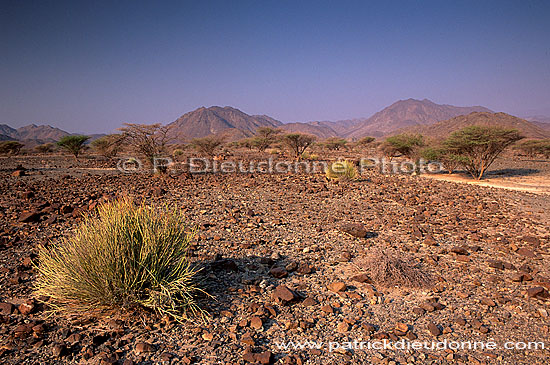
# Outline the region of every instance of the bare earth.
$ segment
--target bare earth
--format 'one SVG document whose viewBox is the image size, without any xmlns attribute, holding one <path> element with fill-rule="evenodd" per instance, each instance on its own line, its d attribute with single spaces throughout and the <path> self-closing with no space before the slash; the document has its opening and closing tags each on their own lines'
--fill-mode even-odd
<svg viewBox="0 0 550 365">
<path fill-rule="evenodd" d="M 161 363 L 241 364 L 248 363 L 314 364 L 391 363 L 547 364 L 550 358 L 549 294 L 550 286 L 550 196 L 548 192 L 548 163 L 543 161 L 522 168 L 521 176 L 498 175 L 504 169 L 518 169 L 514 161 L 498 161 L 490 178 L 480 184 L 462 184 L 463 177 L 431 176 L 384 175 L 368 170 L 361 179 L 345 184 L 328 183 L 323 174 L 195 174 L 175 173 L 168 176 L 119 173 L 111 162 L 84 158 L 77 162 L 60 156 L 0 160 L 0 323 L 0 363 Z M 189 224 L 200 228 L 190 259 L 202 268 L 203 288 L 216 299 L 201 298 L 201 305 L 212 315 L 209 323 L 178 323 L 144 312 L 127 311 L 81 316 L 48 316 L 46 304 L 39 303 L 33 296 L 37 247 L 55 241 L 78 225 L 82 215 L 93 210 L 97 204 L 125 194 L 152 203 L 174 202 L 189 216 Z M 373 247 L 396 249 L 435 279 L 431 289 L 384 288 L 376 283 L 356 281 L 366 255 Z M 494 341 L 498 347 L 484 350 L 346 349 L 329 350 L 328 342 L 372 341 L 385 339 L 415 341 Z M 546 342 L 546 349 L 504 350 L 506 341 Z M 282 344 L 304 340 L 320 342 L 320 349 L 285 349 Z M 344 232 L 346 223 L 360 223 L 368 233 L 363 239 Z M 290 302 L 280 297 L 282 285 L 292 293 Z M 27 168 L 23 176 L 12 176 L 18 163 Z M 501 185 L 514 189 L 494 188 Z"/>
</svg>

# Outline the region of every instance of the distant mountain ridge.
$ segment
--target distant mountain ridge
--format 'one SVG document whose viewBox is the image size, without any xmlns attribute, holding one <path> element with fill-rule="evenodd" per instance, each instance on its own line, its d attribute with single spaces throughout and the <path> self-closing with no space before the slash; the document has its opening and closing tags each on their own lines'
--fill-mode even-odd
<svg viewBox="0 0 550 365">
<path fill-rule="evenodd" d="M 394 132 L 394 134 L 401 133 L 418 133 L 428 137 L 439 138 L 444 138 L 453 132 L 469 126 L 475 125 L 506 128 L 519 130 L 522 135 L 527 138 L 550 138 L 550 131 L 547 131 L 528 121 L 505 113 L 474 112 L 467 115 L 462 115 L 427 126 L 427 125 L 404 128 Z"/>
<path fill-rule="evenodd" d="M 294 123 L 286 123 L 280 126 L 279 128 L 284 130 L 289 133 L 300 133 L 313 135 L 321 139 L 324 139 L 340 135 L 336 131 L 328 126 L 318 122 L 299 123 L 298 122 Z"/>
<path fill-rule="evenodd" d="M 172 128 L 171 133 L 179 139 L 184 140 L 222 134 L 230 136 L 234 136 L 245 137 L 253 135 L 258 128 L 263 127 L 269 127 L 276 128 L 282 125 L 280 121 L 265 115 L 249 115 L 235 108 L 227 106 L 225 107 L 214 106 L 208 108 L 202 107 L 183 115 L 173 122 L 167 125 Z M 230 137 L 233 141 L 236 137 Z"/>
<path fill-rule="evenodd" d="M 493 112 L 487 108 L 481 106 L 461 107 L 443 104 L 437 104 L 427 99 L 420 100 L 412 99 L 398 101 L 378 112 L 366 119 L 361 121 L 354 126 L 348 129 L 344 134 L 345 137 L 357 139 L 366 136 L 381 137 L 393 131 L 410 126 L 421 125 L 428 125 L 457 116 L 469 114 L 472 112 Z"/>
<path fill-rule="evenodd" d="M 320 140 L 335 136 L 355 140 L 365 136 L 382 137 L 404 130 L 419 131 L 428 135 L 446 132 L 462 123 L 457 122 L 447 128 L 438 123 L 462 116 L 469 115 L 474 112 L 494 114 L 491 110 L 481 106 L 461 107 L 443 104 L 437 104 L 427 99 L 420 100 L 408 99 L 398 101 L 367 118 L 360 118 L 335 121 L 320 121 L 284 123 L 267 115 L 250 115 L 238 109 L 228 106 L 224 107 L 216 106 L 199 108 L 184 114 L 174 121 L 168 124 L 172 129 L 172 135 L 176 138 L 176 142 L 185 142 L 195 138 L 213 135 L 223 136 L 226 141 L 233 141 L 253 136 L 259 127 L 268 127 L 281 129 L 289 133 L 304 133 L 314 135 Z M 24 141 L 28 144 L 36 144 L 56 141 L 65 135 L 73 134 L 48 125 L 30 125 L 15 129 L 5 124 L 0 124 L 0 140 L 14 139 Z M 544 117 L 533 117 L 532 124 L 524 120 L 519 124 L 529 135 L 544 138 L 544 130 L 550 130 L 550 123 L 545 123 L 548 119 Z M 496 118 L 503 121 L 505 127 L 511 121 L 506 118 Z M 91 140 L 103 135 L 91 135 Z M 435 126 L 433 130 L 425 126 Z"/>
<path fill-rule="evenodd" d="M 69 135 L 70 133 L 55 127 L 48 125 L 40 125 L 32 124 L 22 127 L 16 129 L 9 126 L 3 123 L 0 127 L 0 133 L 15 140 L 23 141 L 30 140 L 38 140 L 44 142 L 53 142 L 57 141 L 64 136 Z"/>
</svg>

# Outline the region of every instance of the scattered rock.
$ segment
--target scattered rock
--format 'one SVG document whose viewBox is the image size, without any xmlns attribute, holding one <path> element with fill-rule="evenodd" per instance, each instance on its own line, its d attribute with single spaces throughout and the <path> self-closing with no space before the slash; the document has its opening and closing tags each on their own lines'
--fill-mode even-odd
<svg viewBox="0 0 550 365">
<path fill-rule="evenodd" d="M 135 351 L 138 355 L 139 354 L 154 352 L 155 350 L 154 346 L 146 342 L 137 342 L 135 346 Z"/>
<path fill-rule="evenodd" d="M 527 290 L 527 293 L 528 297 L 533 298 L 538 298 L 545 299 L 550 297 L 550 295 L 548 291 L 545 288 L 541 287 L 532 287 Z"/>
<path fill-rule="evenodd" d="M 347 288 L 346 284 L 343 282 L 334 282 L 330 284 L 329 283 L 328 288 L 329 290 L 337 293 L 345 291 Z"/>
<path fill-rule="evenodd" d="M 14 305 L 10 303 L 4 302 L 2 303 L 0 303 L 0 314 L 3 315 L 8 315 L 12 314 L 14 309 Z"/>
<path fill-rule="evenodd" d="M 258 330 L 262 329 L 263 325 L 262 319 L 260 317 L 256 316 L 252 316 L 250 319 L 250 325 L 253 329 Z"/>
<path fill-rule="evenodd" d="M 431 322 L 429 322 L 427 326 L 428 331 L 432 334 L 432 335 L 437 337 L 437 336 L 441 335 L 441 331 L 438 326 Z"/>
<path fill-rule="evenodd" d="M 293 291 L 290 290 L 287 286 L 283 285 L 278 285 L 275 289 L 272 294 L 272 299 L 276 302 L 280 304 L 286 304 L 290 302 L 291 302 L 297 298 Z"/>
<path fill-rule="evenodd" d="M 340 225 L 339 229 L 343 232 L 348 234 L 354 237 L 361 238 L 366 238 L 369 232 L 367 230 L 362 224 L 358 223 L 345 223 L 341 225 Z"/>
<path fill-rule="evenodd" d="M 67 355 L 67 349 L 65 345 L 63 344 L 57 343 L 59 344 L 55 344 L 52 348 L 52 355 L 55 357 L 61 357 Z"/>
<path fill-rule="evenodd" d="M 355 281 L 361 283 L 371 283 L 371 281 L 367 274 L 362 273 L 364 274 L 359 274 L 352 277 L 351 278 L 352 281 Z"/>
<path fill-rule="evenodd" d="M 456 246 L 451 248 L 451 252 L 452 252 L 459 255 L 466 255 L 468 254 L 468 250 L 465 248 L 460 246 Z"/>
<path fill-rule="evenodd" d="M 273 277 L 278 278 L 283 278 L 289 275 L 286 269 L 282 267 L 275 267 L 270 270 L 270 273 Z"/>
</svg>

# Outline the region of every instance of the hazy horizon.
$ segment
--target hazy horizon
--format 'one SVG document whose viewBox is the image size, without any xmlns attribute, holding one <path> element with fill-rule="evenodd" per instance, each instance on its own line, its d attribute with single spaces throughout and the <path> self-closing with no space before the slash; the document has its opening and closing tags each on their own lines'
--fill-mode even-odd
<svg viewBox="0 0 550 365">
<path fill-rule="evenodd" d="M 397 101 L 410 98 L 460 106 L 478 105 L 519 116 L 550 115 L 550 25 L 547 20 L 550 13 L 550 2 L 493 1 L 477 2 L 424 1 L 418 5 L 408 1 L 378 2 L 302 2 L 276 1 L 202 2 L 160 1 L 156 2 L 110 1 L 84 2 L 46 1 L 36 2 L 2 1 L 0 20 L 2 51 L 0 74 L 1 87 L 0 122 L 15 127 L 31 124 L 48 124 L 71 132 L 98 133 L 112 131 L 124 122 L 167 123 L 201 106 L 232 106 L 250 114 L 265 114 L 284 122 L 365 118 Z"/>
</svg>

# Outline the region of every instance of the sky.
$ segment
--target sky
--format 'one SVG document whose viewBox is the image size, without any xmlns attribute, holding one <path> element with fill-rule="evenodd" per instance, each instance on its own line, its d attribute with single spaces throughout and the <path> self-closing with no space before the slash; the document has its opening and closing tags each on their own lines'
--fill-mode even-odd
<svg viewBox="0 0 550 365">
<path fill-rule="evenodd" d="M 70 132 L 97 133 L 112 131 L 125 122 L 150 123 L 170 123 L 185 113 L 202 106 L 233 106 L 249 114 L 265 114 L 284 122 L 345 119 L 367 117 L 400 99 L 429 99 L 437 103 L 464 106 L 479 105 L 521 116 L 540 114 L 550 116 L 550 1 L 445 1 L 304 1 L 266 0 L 196 1 L 78 0 L 64 1 L 0 0 L 0 122 L 15 127 L 31 124 L 50 124 Z"/>
</svg>

